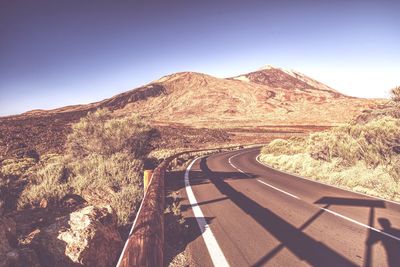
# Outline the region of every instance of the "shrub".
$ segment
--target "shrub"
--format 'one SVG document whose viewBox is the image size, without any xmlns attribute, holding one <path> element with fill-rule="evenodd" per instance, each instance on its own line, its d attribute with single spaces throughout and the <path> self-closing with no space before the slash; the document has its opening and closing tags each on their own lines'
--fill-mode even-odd
<svg viewBox="0 0 400 267">
<path fill-rule="evenodd" d="M 28 186 L 24 189 L 19 198 L 18 205 L 19 208 L 23 208 L 27 206 L 31 205 L 35 206 L 39 204 L 42 199 L 44 199 L 50 203 L 56 203 L 67 194 L 71 192 L 72 190 L 70 186 L 67 182 L 67 171 L 66 167 L 62 161 L 57 162 L 52 162 L 44 165 L 38 170 Z"/>
<path fill-rule="evenodd" d="M 140 174 L 143 164 L 141 160 L 136 159 L 128 153 L 120 152 L 108 157 L 101 155 L 92 154 L 79 161 L 71 161 L 69 165 L 71 172 L 70 182 L 80 195 L 86 188 L 101 187 L 108 187 L 115 191 L 120 191 L 123 186 L 131 186 L 138 187 L 140 184 Z"/>
<path fill-rule="evenodd" d="M 118 224 L 122 225 L 126 224 L 132 221 L 140 203 L 142 199 L 143 191 L 140 187 L 130 186 L 126 186 L 120 190 L 122 191 L 117 192 L 111 197 L 111 201 L 110 205 L 115 209 L 118 219 Z"/>
<path fill-rule="evenodd" d="M 262 149 L 262 153 L 267 154 L 274 154 L 272 155 L 285 154 L 291 155 L 303 152 L 304 146 L 303 144 L 304 140 L 303 138 L 297 138 L 299 137 L 295 138 L 291 138 L 288 140 L 280 139 L 276 139 L 272 141 L 266 146 Z"/>
<path fill-rule="evenodd" d="M 49 204 L 56 203 L 68 194 L 77 194 L 81 196 L 90 204 L 110 204 L 116 211 L 120 225 L 128 223 L 132 217 L 143 195 L 141 174 L 145 155 L 149 149 L 152 136 L 151 128 L 141 122 L 137 116 L 131 116 L 123 118 L 114 118 L 110 111 L 102 109 L 88 115 L 72 126 L 72 132 L 67 138 L 67 154 L 60 156 L 42 156 L 35 174 L 31 178 L 29 184 L 22 193 L 19 199 L 18 206 L 22 208 L 31 205 L 37 205 L 42 199 L 46 199 Z"/>
<path fill-rule="evenodd" d="M 13 176 L 17 176 L 18 177 L 26 173 L 29 169 L 35 165 L 35 159 L 31 158 L 14 158 L 12 159 L 7 159 L 2 162 L 0 170 L 5 177 Z"/>
<path fill-rule="evenodd" d="M 400 103 L 400 86 L 398 86 L 392 89 L 391 90 L 391 97 L 394 102 L 399 103 Z"/>
<path fill-rule="evenodd" d="M 396 200 L 400 200 L 400 119 L 386 115 L 361 123 L 351 123 L 322 132 L 312 134 L 302 142 L 298 139 L 294 142 L 290 140 L 275 140 L 261 150 L 261 159 L 272 166 L 297 173 L 315 179 L 341 186 L 361 192 Z"/>
<path fill-rule="evenodd" d="M 121 118 L 113 118 L 111 111 L 105 109 L 101 109 L 90 113 L 72 126 L 72 132 L 67 138 L 66 148 L 69 153 L 75 157 L 83 158 L 91 154 L 98 154 L 108 156 L 121 151 L 128 151 L 139 157 L 144 156 L 149 145 L 152 131 L 150 127 L 142 123 L 139 117 L 135 115 Z"/>
<path fill-rule="evenodd" d="M 354 164 L 360 160 L 365 161 L 368 166 L 375 167 L 379 164 L 387 164 L 391 159 L 393 155 L 393 148 L 400 145 L 400 121 L 391 117 L 385 117 L 373 120 L 364 124 L 348 124 L 335 128 L 330 131 L 312 134 L 307 140 L 306 146 L 309 153 L 314 159 L 321 159 L 326 161 L 330 161 L 334 158 L 340 158 L 343 164 L 349 166 Z"/>
</svg>

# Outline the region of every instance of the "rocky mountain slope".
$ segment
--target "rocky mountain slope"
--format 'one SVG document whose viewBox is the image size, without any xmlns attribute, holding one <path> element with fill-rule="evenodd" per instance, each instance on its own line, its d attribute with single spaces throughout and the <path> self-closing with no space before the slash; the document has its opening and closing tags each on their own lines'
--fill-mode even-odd
<svg viewBox="0 0 400 267">
<path fill-rule="evenodd" d="M 27 146 L 32 146 L 37 150 L 43 151 L 50 147 L 62 148 L 64 137 L 68 132 L 70 123 L 75 122 L 81 117 L 98 108 L 107 108 L 113 110 L 115 115 L 119 116 L 136 113 L 147 117 L 147 121 L 166 130 L 172 126 L 190 129 L 197 128 L 220 129 L 240 131 L 256 131 L 262 133 L 268 127 L 323 127 L 335 125 L 346 121 L 361 113 L 361 111 L 381 101 L 377 100 L 356 98 L 344 95 L 326 85 L 295 71 L 290 71 L 270 66 L 266 66 L 260 70 L 234 77 L 226 78 L 218 78 L 205 74 L 193 72 L 184 72 L 168 75 L 139 88 L 134 89 L 102 101 L 85 105 L 70 106 L 52 110 L 35 110 L 19 115 L 0 118 L 0 156 L 11 150 L 20 149 L 27 151 Z"/>
<path fill-rule="evenodd" d="M 0 266 L 113 266 L 122 246 L 122 237 L 128 235 L 127 224 L 134 212 L 135 199 L 142 195 L 138 182 L 145 160 L 131 157 L 134 145 L 126 152 L 128 142 L 120 139 L 135 137 L 136 133 L 129 131 L 129 135 L 117 134 L 122 129 L 133 129 L 134 124 L 124 124 L 125 118 L 111 118 L 121 126 L 105 127 L 105 120 L 92 118 L 88 123 L 95 125 L 74 134 L 74 144 L 81 144 L 94 139 L 97 143 L 112 144 L 117 139 L 122 145 L 111 154 L 83 153 L 65 153 L 67 135 L 72 132 L 71 125 L 91 111 L 101 108 L 111 109 L 113 113 L 102 111 L 97 113 L 107 113 L 107 118 L 136 114 L 146 117 L 151 129 L 141 142 L 151 139 L 147 145 L 153 154 L 145 156 L 149 162 L 180 150 L 188 150 L 242 144 L 266 143 L 276 138 L 284 138 L 303 135 L 308 132 L 322 130 L 328 127 L 348 120 L 370 106 L 375 105 L 381 101 L 349 97 L 300 73 L 268 66 L 260 70 L 231 78 L 218 78 L 199 73 L 185 72 L 169 75 L 141 87 L 95 103 L 64 107 L 52 110 L 35 110 L 19 115 L 0 118 Z M 92 133 L 94 129 L 103 129 L 100 137 Z"/>
<path fill-rule="evenodd" d="M 186 125 L 208 127 L 250 127 L 266 125 L 334 125 L 348 120 L 370 105 L 374 104 L 374 100 L 361 99 L 347 96 L 340 93 L 327 86 L 296 72 L 290 72 L 275 68 L 269 68 L 235 77 L 222 79 L 199 73 L 185 72 L 166 76 L 148 85 L 147 88 L 161 87 L 158 97 L 150 97 L 143 101 L 136 101 L 128 104 L 119 112 L 126 112 L 138 110 L 159 122 L 178 122 Z"/>
<path fill-rule="evenodd" d="M 374 104 L 375 100 L 363 99 L 347 96 L 315 80 L 295 71 L 290 71 L 270 66 L 267 66 L 257 71 L 230 78 L 218 78 L 205 74 L 193 72 L 182 72 L 163 77 L 142 87 L 123 93 L 97 103 L 66 107 L 48 111 L 39 110 L 31 111 L 16 117 L 20 118 L 26 116 L 32 117 L 85 112 L 101 107 L 106 107 L 116 111 L 121 115 L 134 112 L 150 117 L 152 121 L 160 123 L 180 123 L 192 126 L 222 127 L 263 125 L 272 124 L 286 125 L 290 124 L 305 125 L 334 125 L 352 118 L 362 110 Z"/>
</svg>

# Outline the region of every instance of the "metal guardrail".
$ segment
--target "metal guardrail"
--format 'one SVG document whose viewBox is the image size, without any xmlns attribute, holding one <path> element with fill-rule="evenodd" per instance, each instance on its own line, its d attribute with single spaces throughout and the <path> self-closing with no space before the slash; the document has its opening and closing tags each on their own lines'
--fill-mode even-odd
<svg viewBox="0 0 400 267">
<path fill-rule="evenodd" d="M 166 159 L 154 170 L 151 179 L 132 227 L 127 240 L 125 244 L 116 267 L 141 266 L 147 266 L 152 267 L 163 266 L 164 225 L 164 213 L 165 197 L 164 178 L 166 169 L 172 159 Z"/>
<path fill-rule="evenodd" d="M 164 178 L 166 170 L 172 160 L 182 155 L 187 154 L 208 151 L 212 152 L 219 151 L 226 149 L 239 148 L 243 146 L 232 146 L 232 147 L 205 149 L 182 152 L 165 159 L 153 172 L 151 179 L 131 229 L 127 240 L 124 246 L 116 267 L 146 266 L 147 267 L 163 267 L 164 229 L 165 188 Z"/>
</svg>

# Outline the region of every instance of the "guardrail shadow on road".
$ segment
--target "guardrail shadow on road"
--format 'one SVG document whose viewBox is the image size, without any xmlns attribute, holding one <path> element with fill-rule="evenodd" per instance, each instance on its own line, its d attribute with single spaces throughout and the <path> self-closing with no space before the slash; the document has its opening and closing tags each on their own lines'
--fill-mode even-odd
<svg viewBox="0 0 400 267">
<path fill-rule="evenodd" d="M 232 201 L 247 214 L 251 216 L 268 232 L 281 242 L 280 244 L 257 261 L 253 266 L 261 266 L 265 264 L 284 248 L 288 249 L 298 257 L 313 266 L 357 266 L 355 264 L 336 251 L 331 248 L 307 235 L 303 231 L 319 217 L 332 205 L 363 207 L 370 209 L 368 226 L 374 227 L 373 223 L 375 219 L 375 208 L 385 208 L 385 202 L 381 200 L 367 199 L 360 199 L 329 197 L 324 197 L 315 202 L 315 204 L 324 204 L 323 209 L 321 209 L 298 228 L 295 227 L 273 212 L 255 202 L 242 193 L 236 190 L 227 183 L 223 174 L 211 171 L 207 165 L 207 158 L 202 158 L 200 165 L 201 169 L 219 191 Z M 381 241 L 387 252 L 387 260 L 388 266 L 399 266 L 400 262 L 400 242 L 371 229 L 370 228 L 365 244 L 364 266 L 371 266 L 372 262 L 372 245 Z M 379 218 L 378 221 L 383 229 L 383 231 L 396 237 L 400 237 L 400 230 L 392 227 L 389 220 L 385 218 Z"/>
<path fill-rule="evenodd" d="M 372 266 L 372 245 L 380 241 L 381 241 L 387 253 L 387 260 L 388 266 L 400 266 L 400 243 L 399 241 L 384 235 L 369 227 L 368 235 L 365 242 L 364 265 L 366 267 Z M 335 197 L 323 197 L 315 202 L 315 204 L 324 204 L 326 209 L 327 208 L 333 205 L 340 206 L 346 206 L 365 207 L 370 209 L 369 213 L 368 226 L 375 228 L 374 224 L 375 218 L 375 208 L 386 208 L 385 202 L 381 200 L 369 199 L 340 198 Z M 400 230 L 392 227 L 390 221 L 385 218 L 378 218 L 378 222 L 382 228 L 382 231 L 396 237 L 400 237 Z"/>
<path fill-rule="evenodd" d="M 302 230 L 298 229 L 270 210 L 260 205 L 242 193 L 236 190 L 232 187 L 217 173 L 212 172 L 208 167 L 206 162 L 206 158 L 202 158 L 200 165 L 202 170 L 211 178 L 211 181 L 220 192 L 225 195 L 240 208 L 251 217 L 268 232 L 281 242 L 281 245 L 261 258 L 254 266 L 261 266 L 265 264 L 279 251 L 283 248 L 287 248 L 298 257 L 313 266 L 357 266 L 337 252 L 320 242 L 305 234 Z"/>
<path fill-rule="evenodd" d="M 185 250 L 188 244 L 189 244 L 203 234 L 204 229 L 200 229 L 196 217 L 184 217 L 184 223 L 180 227 L 186 229 L 182 237 L 177 238 L 175 233 L 171 236 L 166 229 L 165 233 L 165 240 L 170 240 L 165 243 L 171 243 L 175 244 L 175 248 L 164 248 L 172 254 L 165 255 L 165 264 L 168 265 L 174 257 Z M 185 171 L 168 171 L 166 179 L 166 195 L 168 196 L 175 192 L 179 191 L 185 187 L 184 176 Z M 190 185 L 193 187 L 200 185 L 212 183 L 208 176 L 201 171 L 190 171 Z M 192 208 L 191 204 L 187 202 L 186 198 L 174 196 L 176 197 L 167 197 L 166 202 L 170 204 L 174 202 L 180 206 L 180 210 L 182 213 L 186 212 Z M 249 179 L 251 178 L 239 172 L 217 172 L 219 176 L 229 180 L 236 179 Z M 223 197 L 195 203 L 198 206 L 203 206 L 229 199 L 228 197 Z M 212 224 L 214 217 L 206 217 L 204 218 L 207 224 Z M 176 218 L 171 220 L 176 222 L 180 218 Z M 178 242 L 182 242 L 181 244 L 177 244 Z"/>
<path fill-rule="evenodd" d="M 183 178 L 185 171 L 171 171 L 167 174 L 169 179 L 166 179 L 166 186 L 170 192 L 182 190 L 181 189 L 185 188 L 185 183 Z M 202 171 L 190 171 L 190 184 L 192 187 L 200 185 L 212 183 L 211 182 L 210 176 L 206 174 Z M 213 175 L 217 176 L 221 179 L 227 180 L 248 179 L 252 179 L 256 177 L 256 176 L 250 173 L 244 174 L 240 172 L 213 172 Z M 219 198 L 202 202 L 197 203 L 198 206 L 205 205 L 225 200 L 229 197 L 222 197 L 224 198 Z M 191 208 L 191 204 L 182 204 L 181 207 L 181 211 L 184 212 Z M 205 166 L 202 165 L 203 160 L 200 161 L 201 168 Z M 182 198 L 178 200 L 183 200 Z"/>
<path fill-rule="evenodd" d="M 233 145 L 232 147 L 205 149 L 201 149 L 182 152 L 171 156 L 163 160 L 153 172 L 150 182 L 146 191 L 127 239 L 121 253 L 117 263 L 117 267 L 140 266 L 147 266 L 151 267 L 160 266 L 164 266 L 164 255 L 163 251 L 164 245 L 164 220 L 165 198 L 165 182 L 164 178 L 171 162 L 181 156 L 195 154 L 201 152 L 220 152 L 223 150 L 229 150 L 238 147 Z"/>
</svg>

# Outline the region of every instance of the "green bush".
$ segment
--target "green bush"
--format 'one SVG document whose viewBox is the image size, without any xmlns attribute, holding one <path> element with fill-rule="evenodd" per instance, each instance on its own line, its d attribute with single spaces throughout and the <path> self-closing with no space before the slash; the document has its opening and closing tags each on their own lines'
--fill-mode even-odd
<svg viewBox="0 0 400 267">
<path fill-rule="evenodd" d="M 303 152 L 304 148 L 304 139 L 302 138 L 297 137 L 295 138 L 291 138 L 287 140 L 281 139 L 276 139 L 272 141 L 266 146 L 262 148 L 262 153 L 267 154 L 271 154 L 275 155 L 284 154 L 291 155 Z"/>
<path fill-rule="evenodd" d="M 400 103 L 400 86 L 398 86 L 392 89 L 391 90 L 391 97 L 394 102 L 399 103 Z"/>
<path fill-rule="evenodd" d="M 36 162 L 33 158 L 15 158 L 11 159 L 7 159 L 2 162 L 0 169 L 1 172 L 5 177 L 10 176 L 16 176 L 18 177 L 28 172 L 30 168 L 34 166 Z"/>
<path fill-rule="evenodd" d="M 335 128 L 330 131 L 312 134 L 307 140 L 306 149 L 313 158 L 330 161 L 334 158 L 340 158 L 343 164 L 347 166 L 353 165 L 360 160 L 364 161 L 368 166 L 375 167 L 380 164 L 388 164 L 394 155 L 393 150 L 395 146 L 400 146 L 400 120 L 390 117 L 384 117 L 367 122 L 364 124 L 348 124 Z"/>
<path fill-rule="evenodd" d="M 297 141 L 277 139 L 262 149 L 261 154 L 261 160 L 274 167 L 296 173 L 311 178 L 357 191 L 400 201 L 400 119 L 390 116 L 383 116 L 361 123 L 351 123 L 322 132 L 312 134 L 303 141 L 296 139 Z"/>
<path fill-rule="evenodd" d="M 50 163 L 45 165 L 39 169 L 35 177 L 31 182 L 23 191 L 20 196 L 18 203 L 18 207 L 21 208 L 31 205 L 37 206 L 43 198 L 50 203 L 54 203 L 59 201 L 62 198 L 69 193 L 73 191 L 66 179 L 66 167 L 62 161 L 57 163 Z"/>
<path fill-rule="evenodd" d="M 71 171 L 70 184 L 80 193 L 89 187 L 109 187 L 116 191 L 120 190 L 121 187 L 130 185 L 134 186 L 138 186 L 140 181 L 139 177 L 142 170 L 143 163 L 128 153 L 120 152 L 107 157 L 107 156 L 92 154 L 78 161 L 70 161 L 68 165 Z"/>
<path fill-rule="evenodd" d="M 131 152 L 137 157 L 143 157 L 148 147 L 152 132 L 149 126 L 141 122 L 139 117 L 135 115 L 121 118 L 113 118 L 113 114 L 108 109 L 101 109 L 91 113 L 72 126 L 72 133 L 68 136 L 66 146 L 69 153 L 75 157 L 81 158 L 93 154 L 98 154 L 108 156 L 118 152 L 125 151 Z"/>
<path fill-rule="evenodd" d="M 72 132 L 67 139 L 67 154 L 60 156 L 43 156 L 38 164 L 35 174 L 31 177 L 30 182 L 20 196 L 18 203 L 20 209 L 31 205 L 35 206 L 43 199 L 52 204 L 56 204 L 68 194 L 77 194 L 81 196 L 90 204 L 110 204 L 116 211 L 120 225 L 128 223 L 139 204 L 143 195 L 142 182 L 142 173 L 144 157 L 149 150 L 151 138 L 151 128 L 141 122 L 139 118 L 135 116 L 120 118 L 114 118 L 111 112 L 103 109 L 90 114 L 72 126 Z"/>
</svg>

